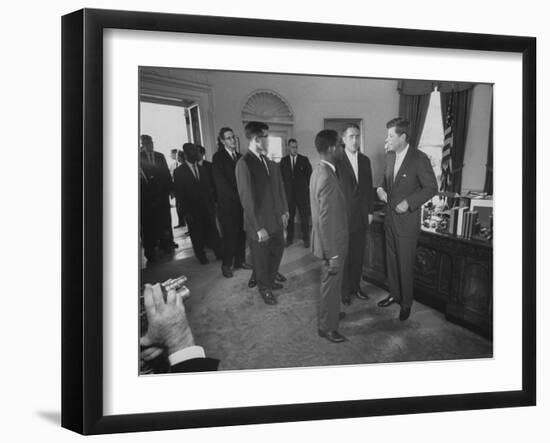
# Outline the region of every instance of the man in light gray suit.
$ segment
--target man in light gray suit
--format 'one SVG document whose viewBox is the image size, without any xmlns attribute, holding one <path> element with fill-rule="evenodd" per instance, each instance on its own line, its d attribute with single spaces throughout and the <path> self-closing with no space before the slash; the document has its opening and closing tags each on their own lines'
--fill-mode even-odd
<svg viewBox="0 0 550 443">
<path fill-rule="evenodd" d="M 322 260 L 322 271 L 319 306 L 318 329 L 319 336 L 335 343 L 340 343 L 348 340 L 337 331 L 339 320 L 344 317 L 344 313 L 340 313 L 343 267 L 348 250 L 348 220 L 345 197 L 336 172 L 335 163 L 340 157 L 342 152 L 338 145 L 338 135 L 336 131 L 330 130 L 323 130 L 316 135 L 315 144 L 320 156 L 320 162 L 313 172 L 310 183 L 310 199 L 312 219 L 312 244 L 313 254 Z"/>
</svg>

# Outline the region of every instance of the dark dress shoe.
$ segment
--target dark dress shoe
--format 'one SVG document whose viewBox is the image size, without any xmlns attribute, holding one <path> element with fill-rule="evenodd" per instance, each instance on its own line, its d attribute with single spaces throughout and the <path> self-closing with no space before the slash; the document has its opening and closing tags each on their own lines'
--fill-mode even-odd
<svg viewBox="0 0 550 443">
<path fill-rule="evenodd" d="M 339 320 L 343 320 L 346 316 L 346 313 L 344 312 L 339 312 Z"/>
<path fill-rule="evenodd" d="M 304 248 L 310 249 L 308 248 L 310 248 L 310 244 L 309 240 L 305 241 L 304 242 Z"/>
<path fill-rule="evenodd" d="M 342 303 L 347 306 L 351 305 L 351 296 L 349 295 L 345 295 L 343 296 L 342 297 Z"/>
<path fill-rule="evenodd" d="M 269 305 L 273 305 L 277 304 L 277 301 L 275 297 L 270 290 L 261 290 L 260 293 L 265 303 Z"/>
<path fill-rule="evenodd" d="M 400 311 L 399 318 L 400 321 L 404 321 L 408 319 L 410 315 L 411 309 L 410 307 L 404 307 L 402 306 Z"/>
<path fill-rule="evenodd" d="M 317 330 L 320 337 L 325 338 L 330 341 L 334 343 L 339 343 L 347 341 L 347 339 L 337 331 L 333 331 L 325 332 L 321 330 Z"/>
<path fill-rule="evenodd" d="M 279 283 L 275 282 L 272 285 L 272 289 L 275 290 L 283 289 L 283 285 Z"/>
<path fill-rule="evenodd" d="M 368 300 L 369 298 L 369 296 L 367 294 L 360 290 L 356 291 L 358 292 L 355 292 L 356 297 L 361 300 Z"/>
<path fill-rule="evenodd" d="M 278 282 L 283 282 L 287 281 L 287 278 L 278 272 L 277 272 L 275 276 L 275 281 Z"/>
<path fill-rule="evenodd" d="M 230 278 L 234 276 L 233 272 L 230 267 L 224 266 L 222 266 L 222 275 L 227 278 Z"/>
<path fill-rule="evenodd" d="M 208 264 L 209 262 L 208 258 L 206 257 L 199 257 L 199 262 L 203 265 Z"/>
<path fill-rule="evenodd" d="M 386 298 L 378 302 L 378 306 L 381 307 L 387 307 L 393 304 L 398 303 L 396 299 L 392 296 L 391 295 Z"/>
<path fill-rule="evenodd" d="M 248 287 L 250 288 L 254 288 L 257 284 L 257 282 L 254 274 L 253 273 L 248 282 Z"/>
<path fill-rule="evenodd" d="M 253 269 L 252 265 L 249 264 L 245 262 L 238 264 L 235 265 L 235 269 L 253 270 L 251 269 Z"/>
</svg>

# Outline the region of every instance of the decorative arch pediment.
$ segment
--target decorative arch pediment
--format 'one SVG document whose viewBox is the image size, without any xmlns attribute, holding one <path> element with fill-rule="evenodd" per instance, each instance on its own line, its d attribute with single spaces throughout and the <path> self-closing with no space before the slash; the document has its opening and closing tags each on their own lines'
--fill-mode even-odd
<svg viewBox="0 0 550 443">
<path fill-rule="evenodd" d="M 242 120 L 246 122 L 249 121 L 259 121 L 283 124 L 288 124 L 290 125 L 294 123 L 294 115 L 290 105 L 282 96 L 274 91 L 266 89 L 261 89 L 253 92 L 248 96 L 242 109 Z"/>
</svg>

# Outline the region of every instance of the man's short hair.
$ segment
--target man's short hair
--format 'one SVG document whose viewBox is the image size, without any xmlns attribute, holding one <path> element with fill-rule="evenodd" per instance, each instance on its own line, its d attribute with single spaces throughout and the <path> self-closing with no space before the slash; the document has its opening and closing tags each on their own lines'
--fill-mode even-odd
<svg viewBox="0 0 550 443">
<path fill-rule="evenodd" d="M 196 145 L 197 151 L 198 149 L 199 154 L 205 155 L 206 153 L 206 151 L 204 147 L 200 145 Z"/>
<path fill-rule="evenodd" d="M 256 121 L 252 121 L 248 123 L 247 123 L 245 127 L 245 134 L 247 139 L 250 140 L 254 137 L 257 136 L 261 136 L 263 133 L 263 131 L 267 131 L 270 127 L 265 123 Z"/>
<path fill-rule="evenodd" d="M 330 129 L 326 129 L 321 131 L 316 135 L 315 140 L 315 144 L 317 151 L 321 154 L 325 154 L 331 146 L 336 146 L 338 142 L 338 133 L 334 130 Z"/>
<path fill-rule="evenodd" d="M 171 149 L 171 153 L 174 154 L 175 153 L 176 155 L 178 151 L 175 147 L 174 149 Z"/>
<path fill-rule="evenodd" d="M 347 130 L 351 128 L 358 129 L 356 130 L 360 131 L 360 127 L 356 124 L 350 122 L 345 124 L 341 132 L 342 135 L 344 135 Z"/>
<path fill-rule="evenodd" d="M 140 137 L 142 143 L 152 142 L 152 138 L 151 136 L 146 134 L 142 134 Z"/>
<path fill-rule="evenodd" d="M 234 133 L 234 131 L 229 127 L 222 127 L 219 131 L 218 135 L 218 139 L 223 141 L 225 132 L 226 132 L 230 131 Z"/>
<path fill-rule="evenodd" d="M 401 117 L 396 117 L 387 122 L 386 126 L 387 130 L 393 127 L 395 128 L 395 133 L 400 137 L 403 133 L 406 134 L 406 140 L 408 143 L 410 136 L 410 123 L 408 120 Z"/>
<path fill-rule="evenodd" d="M 224 148 L 224 142 L 223 144 L 224 136 L 225 132 L 231 131 L 233 133 L 235 132 L 229 127 L 222 127 L 219 131 L 217 141 L 217 145 L 219 150 Z"/>
<path fill-rule="evenodd" d="M 293 142 L 297 144 L 297 140 L 294 138 L 290 138 L 288 141 L 287 145 L 289 145 Z"/>
</svg>

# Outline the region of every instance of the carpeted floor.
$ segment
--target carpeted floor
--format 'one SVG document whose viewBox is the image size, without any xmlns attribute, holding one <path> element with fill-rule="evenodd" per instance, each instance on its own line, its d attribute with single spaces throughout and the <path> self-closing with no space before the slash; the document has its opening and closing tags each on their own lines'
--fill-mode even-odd
<svg viewBox="0 0 550 443">
<path fill-rule="evenodd" d="M 340 323 L 340 332 L 350 340 L 346 343 L 334 344 L 317 336 L 317 300 L 319 291 L 320 271 L 319 264 L 300 241 L 285 250 L 280 270 L 288 279 L 282 290 L 276 292 L 279 303 L 273 307 L 264 304 L 256 289 L 247 289 L 250 271 L 237 270 L 233 279 L 222 278 L 219 262 L 214 261 L 207 265 L 200 265 L 194 257 L 165 261 L 142 270 L 142 282 L 156 282 L 184 274 L 189 278 L 188 286 L 193 296 L 186 302 L 187 314 L 196 342 L 204 347 L 207 355 L 221 359 L 220 370 L 271 368 L 412 361 L 482 358 L 492 358 L 492 342 L 462 327 L 446 321 L 443 314 L 417 302 L 414 303 L 410 319 L 402 323 L 397 319 L 399 308 L 395 305 L 385 309 L 377 307 L 376 302 L 387 295 L 386 291 L 366 283 L 363 288 L 371 296 L 369 301 L 354 300 L 352 305 L 344 309 L 348 316 Z"/>
</svg>

